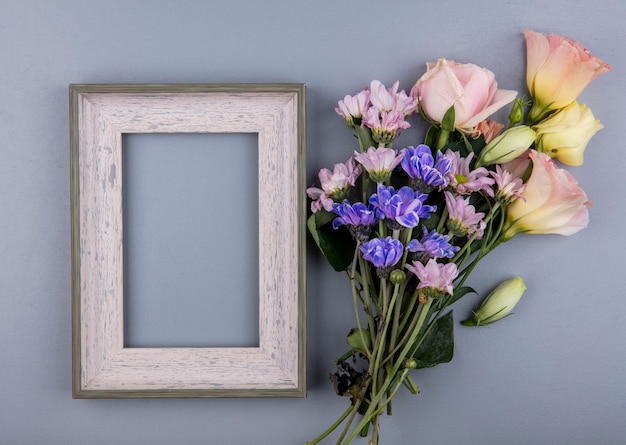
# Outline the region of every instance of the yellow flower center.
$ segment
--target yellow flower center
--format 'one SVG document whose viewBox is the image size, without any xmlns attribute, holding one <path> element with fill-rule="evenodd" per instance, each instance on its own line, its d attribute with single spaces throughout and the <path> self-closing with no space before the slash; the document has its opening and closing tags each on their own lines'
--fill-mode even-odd
<svg viewBox="0 0 626 445">
<path fill-rule="evenodd" d="M 459 174 L 455 174 L 455 180 L 456 178 L 458 184 L 464 184 L 467 182 L 467 178 L 463 175 Z"/>
</svg>

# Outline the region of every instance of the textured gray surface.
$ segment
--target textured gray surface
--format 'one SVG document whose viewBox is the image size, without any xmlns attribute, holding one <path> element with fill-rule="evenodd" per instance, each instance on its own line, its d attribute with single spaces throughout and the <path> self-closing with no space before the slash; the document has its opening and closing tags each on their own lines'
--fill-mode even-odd
<svg viewBox="0 0 626 445">
<path fill-rule="evenodd" d="M 520 237 L 499 248 L 478 267 L 470 284 L 482 292 L 517 273 L 525 278 L 529 288 L 514 316 L 487 329 L 457 328 L 455 360 L 415 376 L 423 391 L 418 397 L 398 396 L 393 417 L 383 419 L 383 443 L 474 444 L 620 444 L 626 436 L 626 303 L 622 288 L 625 154 L 621 118 L 626 118 L 621 96 L 625 90 L 626 3 L 620 0 L 575 4 L 566 0 L 492 1 L 263 1 L 85 1 L 0 0 L 0 355 L 0 443 L 7 444 L 301 444 L 318 434 L 344 409 L 347 401 L 336 398 L 326 377 L 335 357 L 344 351 L 343 337 L 353 322 L 345 277 L 330 270 L 310 244 L 308 260 L 308 399 L 181 400 L 71 400 L 70 304 L 69 169 L 67 84 L 76 83 L 306 82 L 307 86 L 308 140 L 308 183 L 313 184 L 318 169 L 346 159 L 355 143 L 334 109 L 337 100 L 366 86 L 373 78 L 389 84 L 398 79 L 407 90 L 424 71 L 425 62 L 442 57 L 479 64 L 494 71 L 502 88 L 523 90 L 525 72 L 523 28 L 575 37 L 615 68 L 597 80 L 580 97 L 606 126 L 591 142 L 584 166 L 572 170 L 593 202 L 590 228 L 572 237 Z M 422 135 L 411 128 L 398 144 L 414 144 Z M 476 302 L 470 298 L 457 306 L 456 313 L 465 317 Z"/>
</svg>

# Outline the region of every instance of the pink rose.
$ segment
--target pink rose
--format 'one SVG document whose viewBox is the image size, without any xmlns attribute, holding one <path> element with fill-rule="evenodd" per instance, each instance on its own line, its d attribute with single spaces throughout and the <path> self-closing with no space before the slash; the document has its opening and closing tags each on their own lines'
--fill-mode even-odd
<svg viewBox="0 0 626 445">
<path fill-rule="evenodd" d="M 553 160 L 547 155 L 530 149 L 529 156 L 533 164 L 532 172 L 521 195 L 522 199 L 515 200 L 507 209 L 507 216 L 502 236 L 506 241 L 519 233 L 571 235 L 588 226 L 589 219 L 587 207 L 590 203 L 585 193 L 571 174 L 565 170 L 558 168 Z"/>
<path fill-rule="evenodd" d="M 427 71 L 417 82 L 414 87 L 414 91 L 425 114 L 434 122 L 441 122 L 447 110 L 454 105 L 455 109 L 455 128 L 467 134 L 473 134 L 477 126 L 488 117 L 501 108 L 514 100 L 517 95 L 516 91 L 498 89 L 494 74 L 490 71 L 472 64 L 463 64 L 440 58 L 436 63 L 427 62 Z"/>
<path fill-rule="evenodd" d="M 586 48 L 576 41 L 557 35 L 552 34 L 546 35 L 541 33 L 524 30 L 527 48 L 527 85 L 530 93 L 534 100 L 533 106 L 529 114 L 530 123 L 538 122 L 548 112 L 562 108 L 573 102 L 590 82 L 601 74 L 609 71 L 613 68 L 596 57 L 592 56 Z"/>
</svg>

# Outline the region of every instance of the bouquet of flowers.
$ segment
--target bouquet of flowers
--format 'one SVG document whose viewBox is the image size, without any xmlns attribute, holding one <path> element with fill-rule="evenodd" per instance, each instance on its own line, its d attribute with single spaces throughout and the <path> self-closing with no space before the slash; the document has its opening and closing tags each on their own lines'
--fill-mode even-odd
<svg viewBox="0 0 626 445">
<path fill-rule="evenodd" d="M 484 68 L 443 59 L 427 64 L 427 71 L 408 93 L 399 90 L 397 81 L 390 89 L 376 80 L 366 89 L 339 101 L 336 111 L 358 138 L 359 150 L 344 163 L 319 172 L 320 187 L 306 190 L 312 201 L 308 229 L 334 270 L 345 272 L 351 284 L 356 323 L 347 336 L 347 352 L 336 360 L 337 370 L 330 378 L 338 395 L 350 397 L 351 404 L 338 420 L 308 445 L 317 444 L 338 428 L 338 445 L 351 443 L 360 434 L 376 445 L 380 437 L 380 416 L 391 413 L 391 401 L 402 387 L 416 395 L 419 391 L 410 371 L 451 361 L 453 352 L 453 318 L 449 306 L 474 290 L 465 284 L 476 264 L 502 243 L 521 233 L 572 235 L 587 226 L 589 199 L 571 174 L 558 166 L 555 160 L 571 166 L 581 165 L 587 142 L 602 126 L 589 109 L 575 100 L 593 79 L 612 68 L 576 42 L 560 36 L 524 31 L 527 47 L 527 84 L 531 99 L 518 98 L 516 91 L 499 89 L 492 72 Z M 524 281 L 518 276 L 499 285 L 464 324 L 474 326 L 491 324 L 509 314 L 525 290 Z M 391 146 L 401 130 L 409 127 L 408 117 L 416 114 L 430 125 L 422 143 L 396 150 Z M 487 118 L 509 104 L 511 108 L 508 126 Z"/>
</svg>

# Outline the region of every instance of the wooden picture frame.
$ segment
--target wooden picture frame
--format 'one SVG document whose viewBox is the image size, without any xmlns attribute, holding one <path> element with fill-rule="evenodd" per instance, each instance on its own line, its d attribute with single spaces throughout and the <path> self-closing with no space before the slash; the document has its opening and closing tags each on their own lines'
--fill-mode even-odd
<svg viewBox="0 0 626 445">
<path fill-rule="evenodd" d="M 305 274 L 304 233 L 306 216 L 304 181 L 305 157 L 305 88 L 303 84 L 226 84 L 104 85 L 70 85 L 71 214 L 72 290 L 72 385 L 74 398 L 183 397 L 302 397 L 306 395 L 305 372 Z M 122 135 L 130 133 L 258 133 L 259 224 L 259 347 L 178 348 L 124 348 L 122 173 Z"/>
</svg>

